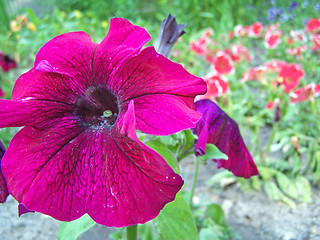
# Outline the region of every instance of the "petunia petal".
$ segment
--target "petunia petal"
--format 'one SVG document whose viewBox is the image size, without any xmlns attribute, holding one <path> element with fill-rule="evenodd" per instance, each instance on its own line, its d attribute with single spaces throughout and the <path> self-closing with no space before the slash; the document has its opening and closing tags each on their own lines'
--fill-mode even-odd
<svg viewBox="0 0 320 240">
<path fill-rule="evenodd" d="M 15 100 L 33 99 L 67 103 L 68 104 L 74 104 L 76 100 L 77 96 L 82 95 L 88 86 L 85 81 L 76 81 L 72 78 L 56 73 L 48 72 L 44 72 L 38 71 L 33 68 L 31 70 L 21 75 L 17 80 L 14 87 L 12 95 L 12 99 Z"/>
<path fill-rule="evenodd" d="M 130 58 L 139 53 L 143 45 L 151 39 L 150 35 L 148 33 L 145 29 L 135 25 L 131 24 L 128 20 L 120 18 L 113 18 L 110 22 L 110 27 L 107 35 L 99 45 L 95 51 L 94 62 L 94 68 L 95 77 L 96 81 L 100 81 L 105 84 L 109 84 L 113 80 L 110 77 L 111 73 L 116 71 L 120 66 L 120 64 L 128 58 Z"/>
<path fill-rule="evenodd" d="M 259 173 L 255 164 L 241 136 L 237 123 L 218 107 L 218 105 L 207 99 L 201 100 L 195 103 L 196 110 L 203 114 L 194 131 L 198 136 L 198 141 L 195 147 L 195 151 L 196 155 L 203 155 L 205 152 L 206 143 L 211 143 L 217 146 L 221 152 L 225 153 L 228 157 L 228 160 L 216 159 L 218 168 L 222 167 L 231 171 L 235 176 L 248 178 L 254 175 L 258 175 Z"/>
<path fill-rule="evenodd" d="M 41 48 L 37 54 L 36 59 L 34 65 L 35 69 L 39 71 L 59 73 L 71 77 L 81 77 L 88 80 L 92 78 L 91 63 L 93 59 L 94 51 L 98 44 L 92 42 L 90 37 L 87 33 L 83 32 L 70 32 L 58 36 L 54 38 L 48 42 Z"/>
<path fill-rule="evenodd" d="M 20 204 L 18 206 L 18 214 L 20 218 L 21 216 L 21 215 L 32 212 L 33 213 L 36 211 L 31 211 L 24 206 L 26 205 Z"/>
<path fill-rule="evenodd" d="M 187 106 L 183 98 L 178 96 L 162 94 L 146 96 L 139 98 L 135 99 L 136 112 L 137 124 L 137 129 L 149 134 L 160 135 L 165 135 L 172 134 L 185 129 L 189 129 L 196 126 L 196 124 L 201 117 L 201 114 L 193 110 Z"/>
<path fill-rule="evenodd" d="M 184 129 L 194 127 L 200 116 L 194 109 L 194 97 L 205 93 L 207 88 L 205 83 L 202 79 L 188 73 L 182 66 L 171 61 L 156 52 L 153 47 L 148 47 L 142 51 L 139 55 L 126 62 L 113 76 L 112 90 L 119 95 L 121 101 L 125 103 L 134 99 L 137 118 L 137 129 L 150 134 L 157 134 L 162 135 L 174 133 Z M 162 109 L 160 112 L 155 109 Z M 181 120 L 177 121 L 181 116 Z M 139 86 L 134 88 L 132 86 Z"/>
<path fill-rule="evenodd" d="M 75 128 L 73 122 L 68 125 L 59 125 L 49 130 L 39 130 L 29 127 L 25 127 L 16 134 L 10 143 L 2 162 L 2 169 L 7 182 L 10 194 L 20 203 L 30 210 L 45 213 L 59 220 L 73 220 L 81 216 L 85 213 L 85 201 L 84 197 L 85 187 L 84 180 L 87 176 L 80 165 L 79 156 L 87 154 L 72 148 L 74 139 L 80 138 L 80 142 L 86 139 L 81 135 L 83 130 Z M 87 144 L 83 141 L 83 145 Z"/>
<path fill-rule="evenodd" d="M 33 126 L 39 129 L 49 125 L 49 126 L 55 122 L 66 122 L 73 119 L 72 114 L 72 106 L 67 104 L 58 102 L 41 100 L 34 100 L 32 99 L 20 101 L 14 101 L 10 100 L 0 99 L 0 128 L 7 127 Z"/>
<path fill-rule="evenodd" d="M 29 127 L 24 128 L 18 132 L 12 140 L 4 157 L 2 165 L 5 178 L 7 179 L 10 193 L 30 211 L 42 212 L 62 221 L 75 220 L 87 212 L 96 222 L 109 226 L 121 227 L 145 222 L 157 216 L 166 203 L 174 200 L 176 194 L 181 188 L 183 181 L 179 175 L 175 174 L 162 157 L 139 141 L 134 130 L 134 114 L 133 103 L 130 103 L 126 113 L 121 116 L 121 124 L 111 129 L 100 128 L 95 130 L 79 128 L 75 121 L 68 124 L 54 123 L 50 128 L 39 130 Z"/>
<path fill-rule="evenodd" d="M 0 168 L 0 203 L 4 203 L 6 200 L 8 195 L 9 195 L 6 182 L 3 176 L 2 172 L 1 167 Z M 1 166 L 2 157 L 3 157 L 5 150 L 5 149 L 1 141 L 0 142 L 0 166 Z"/>
</svg>

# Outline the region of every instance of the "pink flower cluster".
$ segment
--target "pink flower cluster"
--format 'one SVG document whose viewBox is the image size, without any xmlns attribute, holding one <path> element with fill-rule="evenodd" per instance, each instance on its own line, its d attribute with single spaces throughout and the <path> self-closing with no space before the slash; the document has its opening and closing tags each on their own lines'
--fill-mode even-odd
<svg viewBox="0 0 320 240">
<path fill-rule="evenodd" d="M 234 73 L 237 64 L 244 61 L 251 62 L 251 55 L 247 47 L 238 43 L 247 38 L 251 38 L 260 39 L 265 47 L 270 50 L 278 48 L 281 42 L 285 42 L 280 46 L 286 45 L 285 49 L 285 53 L 288 57 L 293 56 L 298 61 L 304 57 L 305 52 L 319 51 L 320 47 L 320 19 L 310 19 L 306 25 L 305 29 L 299 30 L 292 30 L 287 34 L 283 34 L 278 23 L 267 26 L 263 26 L 261 23 L 257 22 L 249 26 L 236 25 L 229 35 L 229 47 L 222 47 L 217 38 L 212 38 L 212 31 L 206 30 L 202 37 L 191 43 L 191 50 L 197 54 L 204 56 L 206 61 L 211 64 L 213 70 L 204 76 L 204 78 L 208 85 L 208 91 L 206 95 L 196 98 L 209 98 L 214 99 L 230 91 L 228 80 L 228 75 Z M 318 95 L 318 90 L 320 87 L 320 83 L 310 83 L 300 88 L 301 82 L 305 75 L 302 65 L 295 62 L 276 60 L 271 60 L 258 66 L 252 67 L 242 74 L 241 82 L 256 80 L 260 81 L 264 84 L 270 84 L 276 88 L 281 87 L 286 94 L 290 94 L 290 101 L 294 103 L 309 99 Z M 222 42 L 227 41 L 222 34 Z M 255 51 L 258 49 L 251 49 L 250 50 Z M 255 44 L 259 44 L 257 40 Z"/>
<path fill-rule="evenodd" d="M 217 41 L 212 38 L 213 33 L 211 29 L 207 29 L 199 39 L 190 43 L 190 49 L 198 55 L 204 56 L 207 63 L 211 64 L 212 70 L 208 74 L 203 77 L 206 82 L 208 87 L 208 91 L 206 95 L 198 97 L 198 99 L 205 98 L 213 98 L 221 96 L 229 91 L 229 84 L 225 76 L 234 73 L 236 64 L 242 61 L 251 61 L 251 57 L 248 49 L 240 44 L 232 44 L 227 48 L 221 49 Z M 257 35 L 258 30 L 254 26 L 252 31 Z"/>
</svg>

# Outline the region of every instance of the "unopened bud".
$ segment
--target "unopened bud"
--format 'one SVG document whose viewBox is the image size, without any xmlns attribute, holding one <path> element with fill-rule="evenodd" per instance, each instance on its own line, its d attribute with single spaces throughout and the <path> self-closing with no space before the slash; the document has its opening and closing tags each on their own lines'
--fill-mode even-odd
<svg viewBox="0 0 320 240">
<path fill-rule="evenodd" d="M 298 154 L 300 157 L 300 146 L 299 141 L 297 136 L 292 136 L 291 138 L 291 142 L 295 150 Z"/>
<path fill-rule="evenodd" d="M 281 116 L 281 111 L 279 105 L 280 102 L 278 98 L 277 99 L 276 98 L 274 102 L 275 108 L 274 122 L 278 122 L 280 120 Z"/>
<path fill-rule="evenodd" d="M 281 111 L 279 106 L 277 106 L 275 112 L 274 118 L 274 122 L 278 122 L 280 120 L 281 116 Z"/>
<path fill-rule="evenodd" d="M 179 25 L 177 23 L 175 17 L 170 14 L 168 14 L 167 18 L 164 19 L 161 24 L 161 27 L 159 35 L 155 45 L 155 49 L 158 50 L 156 51 L 166 57 L 169 57 L 171 50 L 173 46 L 180 36 L 181 36 L 185 33 L 183 29 L 184 29 L 186 25 L 185 24 Z"/>
</svg>

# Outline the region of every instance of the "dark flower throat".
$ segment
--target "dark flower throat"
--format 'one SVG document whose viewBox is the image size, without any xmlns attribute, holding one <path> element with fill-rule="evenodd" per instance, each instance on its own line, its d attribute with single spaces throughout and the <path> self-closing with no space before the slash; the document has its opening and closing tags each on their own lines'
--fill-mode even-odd
<svg viewBox="0 0 320 240">
<path fill-rule="evenodd" d="M 76 107 L 73 112 L 73 115 L 76 120 L 79 121 L 80 125 L 87 127 L 97 127 L 104 126 L 109 127 L 114 125 L 120 112 L 120 106 L 118 97 L 111 91 L 107 87 L 103 86 L 95 86 L 87 89 L 85 94 L 79 97 L 76 102 Z"/>
</svg>

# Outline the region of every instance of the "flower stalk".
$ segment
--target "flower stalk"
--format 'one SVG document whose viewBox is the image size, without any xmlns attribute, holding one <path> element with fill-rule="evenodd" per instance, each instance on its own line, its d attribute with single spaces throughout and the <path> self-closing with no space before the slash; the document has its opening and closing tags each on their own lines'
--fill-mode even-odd
<svg viewBox="0 0 320 240">
<path fill-rule="evenodd" d="M 198 176 L 199 164 L 199 160 L 197 156 L 195 162 L 195 167 L 194 172 L 193 181 L 190 197 L 189 204 L 190 208 L 192 208 L 193 198 L 196 186 Z"/>
<path fill-rule="evenodd" d="M 133 225 L 133 226 L 126 227 L 126 232 L 127 240 L 137 240 L 137 225 Z"/>
</svg>

